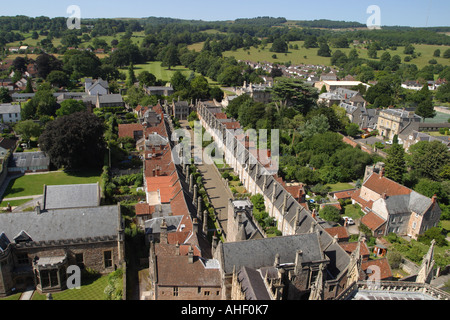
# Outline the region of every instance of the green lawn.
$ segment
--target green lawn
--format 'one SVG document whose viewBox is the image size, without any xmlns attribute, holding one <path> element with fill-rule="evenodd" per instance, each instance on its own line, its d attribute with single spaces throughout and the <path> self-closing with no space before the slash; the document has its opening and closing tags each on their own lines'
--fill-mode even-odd
<svg viewBox="0 0 450 320">
<path fill-rule="evenodd" d="M 144 64 L 138 64 L 134 66 L 135 75 L 138 76 L 142 71 L 147 71 L 153 74 L 156 78 L 164 81 L 169 82 L 173 75 L 176 71 L 180 71 L 185 77 L 189 77 L 192 72 L 193 71 L 183 66 L 179 66 L 171 67 L 171 71 L 166 67 L 162 67 L 160 61 L 154 61 L 152 62 L 148 62 Z M 119 71 L 126 73 L 128 76 L 128 68 L 123 68 Z M 206 77 L 209 83 L 213 85 L 217 83 Z M 199 75 L 197 72 L 195 75 Z"/>
<path fill-rule="evenodd" d="M 359 206 L 360 205 L 355 205 L 351 204 L 344 207 L 345 209 L 344 215 L 349 217 L 355 220 L 359 219 L 364 216 L 364 214 L 361 210 Z"/>
<path fill-rule="evenodd" d="M 43 185 L 55 185 L 78 184 L 96 183 L 100 181 L 100 172 L 88 172 L 77 174 L 71 174 L 61 171 L 56 172 L 51 172 L 47 174 L 26 175 L 11 181 L 3 197 L 4 198 L 11 198 L 38 195 L 43 194 Z"/>
<path fill-rule="evenodd" d="M 105 300 L 105 296 L 104 291 L 108 283 L 108 276 L 102 276 L 95 280 L 82 285 L 80 289 L 67 289 L 62 292 L 52 294 L 54 300 Z M 46 295 L 35 292 L 31 300 L 46 300 Z"/>
<path fill-rule="evenodd" d="M 19 206 L 33 200 L 34 199 L 30 198 L 28 199 L 17 200 L 7 201 L 3 201 L 0 203 L 0 207 L 7 207 L 8 205 L 8 203 L 13 207 Z"/>
<path fill-rule="evenodd" d="M 356 188 L 355 187 L 355 186 L 348 183 L 339 183 L 335 184 L 328 184 L 327 186 L 331 188 L 331 192 L 335 192 L 343 190 L 352 189 Z"/>
<path fill-rule="evenodd" d="M 331 59 L 328 57 L 323 57 L 317 56 L 318 48 L 311 48 L 309 49 L 303 48 L 304 41 L 293 41 L 289 43 L 293 45 L 298 44 L 299 50 L 291 49 L 290 48 L 288 53 L 276 53 L 269 51 L 273 44 L 268 44 L 263 50 L 260 45 L 259 48 L 251 47 L 249 50 L 239 49 L 235 51 L 227 51 L 223 53 L 225 57 L 233 56 L 238 60 L 250 60 L 256 62 L 268 61 L 274 63 L 282 63 L 290 61 L 293 64 L 303 64 L 326 65 L 331 66 Z M 450 48 L 449 46 L 427 45 L 418 44 L 413 46 L 416 48 L 416 53 L 421 53 L 421 57 L 411 60 L 410 64 L 416 64 L 420 69 L 427 65 L 429 60 L 436 59 L 439 64 L 446 65 L 450 65 L 450 59 L 446 59 L 441 57 L 437 58 L 433 57 L 433 54 L 436 49 L 440 49 L 441 53 Z M 403 61 L 407 55 L 403 53 L 404 47 L 398 47 L 397 50 L 387 50 L 392 56 L 399 55 Z M 368 50 L 361 47 L 357 47 L 358 54 L 362 58 L 368 59 Z M 354 48 L 352 44 L 349 48 L 340 49 L 331 47 L 332 53 L 339 49 L 347 55 Z M 196 46 L 191 44 L 190 48 L 197 50 L 200 44 Z M 384 51 L 378 51 L 378 57 L 381 57 Z M 271 58 L 275 54 L 277 55 L 277 59 Z"/>
</svg>

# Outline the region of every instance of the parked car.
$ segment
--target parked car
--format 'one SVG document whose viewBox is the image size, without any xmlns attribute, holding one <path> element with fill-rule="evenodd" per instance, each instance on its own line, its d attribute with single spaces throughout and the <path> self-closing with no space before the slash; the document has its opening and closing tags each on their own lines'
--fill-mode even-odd
<svg viewBox="0 0 450 320">
<path fill-rule="evenodd" d="M 342 220 L 347 221 L 348 226 L 349 225 L 353 225 L 355 224 L 352 218 L 346 216 L 342 218 L 344 219 Z"/>
</svg>

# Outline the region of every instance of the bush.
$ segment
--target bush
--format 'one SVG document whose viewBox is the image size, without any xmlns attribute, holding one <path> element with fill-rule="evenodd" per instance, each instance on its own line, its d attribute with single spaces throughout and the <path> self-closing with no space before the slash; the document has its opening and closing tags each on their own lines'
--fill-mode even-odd
<svg viewBox="0 0 450 320">
<path fill-rule="evenodd" d="M 448 245 L 447 244 L 447 242 L 445 238 L 445 234 L 444 236 L 441 231 L 438 227 L 433 227 L 428 230 L 422 235 L 418 236 L 418 241 L 424 244 L 429 245 L 430 245 L 432 240 L 434 239 L 436 241 L 436 245 L 440 247 Z"/>
<path fill-rule="evenodd" d="M 401 254 L 393 250 L 389 250 L 387 254 L 388 263 L 392 269 L 396 269 L 399 268 L 402 258 Z"/>
</svg>

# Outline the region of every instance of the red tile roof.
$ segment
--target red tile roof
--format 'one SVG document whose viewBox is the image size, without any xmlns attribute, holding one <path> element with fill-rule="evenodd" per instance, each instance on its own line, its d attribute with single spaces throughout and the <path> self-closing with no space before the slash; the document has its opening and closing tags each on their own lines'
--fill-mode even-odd
<svg viewBox="0 0 450 320">
<path fill-rule="evenodd" d="M 382 259 L 371 260 L 367 261 L 363 261 L 361 265 L 362 270 L 366 272 L 367 274 L 367 269 L 371 268 L 371 271 L 375 273 L 374 276 L 379 276 L 380 281 L 381 280 L 388 280 L 393 277 L 392 271 L 389 264 L 387 259 L 386 258 L 382 258 Z"/>
<path fill-rule="evenodd" d="M 359 242 L 342 242 L 338 244 L 349 254 L 356 250 L 358 243 Z M 361 242 L 360 254 L 363 258 L 368 258 L 370 254 L 369 250 L 365 242 Z"/>
<path fill-rule="evenodd" d="M 349 239 L 349 235 L 346 228 L 344 227 L 333 227 L 331 228 L 326 228 L 325 231 L 331 235 L 333 237 L 337 235 L 338 239 L 344 239 L 348 240 Z"/>
<path fill-rule="evenodd" d="M 142 125 L 140 124 L 119 124 L 118 129 L 118 136 L 119 138 L 126 137 L 135 138 L 134 132 L 141 131 L 142 133 L 144 129 Z"/>
<path fill-rule="evenodd" d="M 374 231 L 376 230 L 383 225 L 386 221 L 382 218 L 373 212 L 370 212 L 363 217 L 362 216 L 361 223 L 362 223 L 372 230 Z"/>
<path fill-rule="evenodd" d="M 404 195 L 411 194 L 412 190 L 392 180 L 387 178 L 381 174 L 373 173 L 366 181 L 363 186 L 375 192 L 380 195 L 386 194 L 386 196 Z"/>
</svg>

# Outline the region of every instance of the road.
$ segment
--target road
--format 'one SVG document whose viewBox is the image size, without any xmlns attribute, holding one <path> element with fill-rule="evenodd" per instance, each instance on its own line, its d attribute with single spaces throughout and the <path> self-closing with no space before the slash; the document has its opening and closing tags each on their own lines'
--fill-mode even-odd
<svg viewBox="0 0 450 320">
<path fill-rule="evenodd" d="M 227 231 L 227 223 L 228 201 L 233 196 L 229 188 L 222 183 L 222 179 L 214 165 L 204 164 L 196 164 L 197 168 L 203 177 L 203 182 L 205 189 L 209 196 L 211 201 L 212 206 L 214 207 L 219 221 L 225 235 Z M 180 124 L 183 129 L 187 129 L 191 135 L 191 141 L 193 141 L 193 132 L 191 128 L 188 128 L 188 121 L 181 120 Z"/>
</svg>

